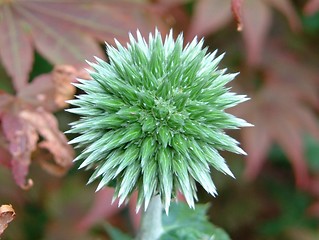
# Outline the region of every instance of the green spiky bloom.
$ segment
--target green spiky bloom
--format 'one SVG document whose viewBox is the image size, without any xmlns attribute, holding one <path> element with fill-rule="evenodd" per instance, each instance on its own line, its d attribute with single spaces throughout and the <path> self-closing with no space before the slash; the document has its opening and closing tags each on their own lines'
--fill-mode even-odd
<svg viewBox="0 0 319 240">
<path fill-rule="evenodd" d="M 147 42 L 138 31 L 136 40 L 131 34 L 129 43 L 126 48 L 116 41 L 116 48 L 107 44 L 108 62 L 96 58 L 96 63 L 89 63 L 94 70 L 89 72 L 93 80 L 81 80 L 75 85 L 86 93 L 69 102 L 76 107 L 68 110 L 83 117 L 73 123 L 70 132 L 81 134 L 70 142 L 86 149 L 75 159 L 83 161 L 80 168 L 87 167 L 95 170 L 88 182 L 101 178 L 97 190 L 110 184 L 115 187 L 115 198 L 119 198 L 121 205 L 136 189 L 138 193 L 137 210 L 144 203 L 146 209 L 153 195 L 159 194 L 167 212 L 172 199 L 180 190 L 190 207 L 194 207 L 194 198 L 196 201 L 196 181 L 210 194 L 215 195 L 216 191 L 210 172 L 210 166 L 224 173 L 233 176 L 219 152 L 225 150 L 240 154 L 244 154 L 237 141 L 225 134 L 224 129 L 234 129 L 250 125 L 245 121 L 223 111 L 246 100 L 245 96 L 233 94 L 224 85 L 233 80 L 236 74 L 226 74 L 226 69 L 220 70 L 217 67 L 223 56 L 216 57 L 216 52 L 207 53 L 207 48 L 203 48 L 203 40 L 198 42 L 196 38 L 183 48 L 183 36 L 179 35 L 175 42 L 171 31 L 164 41 L 157 30 L 154 35 L 150 34 Z"/>
</svg>

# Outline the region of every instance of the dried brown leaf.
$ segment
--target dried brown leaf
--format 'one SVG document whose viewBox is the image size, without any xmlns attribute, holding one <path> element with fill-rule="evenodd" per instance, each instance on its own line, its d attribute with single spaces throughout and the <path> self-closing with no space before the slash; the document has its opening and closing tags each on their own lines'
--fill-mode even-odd
<svg viewBox="0 0 319 240">
<path fill-rule="evenodd" d="M 12 206 L 10 205 L 1 205 L 0 208 L 0 237 L 4 231 L 8 226 L 9 223 L 13 220 L 15 216 L 15 212 Z"/>
<path fill-rule="evenodd" d="M 72 66 L 68 65 L 58 65 L 54 67 L 52 72 L 48 74 L 44 74 L 37 77 L 26 87 L 18 93 L 18 97 L 22 99 L 26 102 L 36 107 L 40 106 L 51 112 L 61 109 L 65 108 L 67 105 L 66 100 L 72 99 L 75 93 L 75 87 L 71 83 L 75 81 L 76 77 L 80 75 L 84 75 L 80 72 L 78 73 L 76 69 Z"/>
<path fill-rule="evenodd" d="M 58 124 L 56 118 L 51 114 L 40 108 L 33 110 L 26 110 L 21 112 L 21 118 L 27 123 L 34 128 L 37 132 L 43 139 L 38 145 L 41 148 L 47 149 L 54 157 L 54 160 L 57 165 L 66 169 L 67 169 L 71 166 L 74 154 L 73 149 L 67 143 L 67 139 L 64 134 L 60 132 L 58 128 Z"/>
<path fill-rule="evenodd" d="M 17 184 L 24 189 L 29 189 L 33 183 L 31 179 L 25 180 L 29 171 L 29 166 L 31 163 L 31 158 L 39 162 L 41 166 L 50 172 L 59 175 L 64 173 L 71 167 L 74 156 L 74 151 L 67 143 L 67 139 L 63 133 L 59 131 L 57 121 L 52 114 L 39 107 L 34 109 L 22 106 L 17 102 L 14 108 L 16 112 L 11 109 L 9 109 L 2 115 L 1 120 L 3 135 L 0 139 L 4 139 L 4 144 L 0 145 L 0 151 L 3 147 L 3 153 L 10 153 L 10 162 L 8 162 L 7 156 L 0 161 L 2 162 L 11 168 L 12 173 Z M 43 140 L 38 143 L 39 137 L 40 135 Z M 44 154 L 39 156 L 40 152 Z"/>
<path fill-rule="evenodd" d="M 56 118 L 48 111 L 53 111 L 64 108 L 66 105 L 65 101 L 74 97 L 75 89 L 71 82 L 75 81 L 77 72 L 74 67 L 66 65 L 61 65 L 55 67 L 51 74 L 41 76 L 33 81 L 20 91 L 18 93 L 16 97 L 2 92 L 0 94 L 0 154 L 0 163 L 10 168 L 17 184 L 26 190 L 32 186 L 32 179 L 26 180 L 29 170 L 29 166 L 32 160 L 36 161 L 46 170 L 56 175 L 62 175 L 68 170 L 72 163 L 74 156 L 74 151 L 67 143 L 65 135 L 59 130 Z M 38 142 L 40 136 L 42 141 Z"/>
<path fill-rule="evenodd" d="M 33 153 L 32 156 L 32 161 L 34 161 L 38 163 L 41 167 L 41 168 L 52 175 L 59 177 L 63 176 L 67 172 L 68 168 L 61 166 L 56 163 L 54 159 L 54 155 L 46 149 L 38 147 Z"/>
<path fill-rule="evenodd" d="M 75 82 L 77 71 L 74 67 L 67 65 L 59 65 L 54 68 L 54 69 L 52 73 L 52 80 L 54 84 L 55 87 L 54 102 L 59 109 L 64 108 L 68 106 L 66 102 L 66 100 L 73 98 L 76 91 L 75 87 L 70 83 Z"/>
</svg>

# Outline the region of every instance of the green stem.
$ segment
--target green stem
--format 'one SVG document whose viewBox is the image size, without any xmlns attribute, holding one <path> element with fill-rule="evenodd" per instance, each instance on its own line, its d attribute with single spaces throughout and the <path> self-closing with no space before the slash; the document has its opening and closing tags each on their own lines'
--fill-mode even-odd
<svg viewBox="0 0 319 240">
<path fill-rule="evenodd" d="M 138 234 L 136 238 L 136 240 L 158 240 L 162 233 L 163 233 L 162 220 L 161 215 L 162 217 L 162 208 L 161 199 L 159 195 L 155 195 L 157 196 L 153 196 L 147 209 L 144 213 L 142 217 L 140 229 Z"/>
</svg>

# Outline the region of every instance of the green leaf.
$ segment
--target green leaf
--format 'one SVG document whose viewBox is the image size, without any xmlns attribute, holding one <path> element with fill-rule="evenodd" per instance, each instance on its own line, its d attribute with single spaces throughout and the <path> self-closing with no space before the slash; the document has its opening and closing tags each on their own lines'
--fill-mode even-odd
<svg viewBox="0 0 319 240">
<path fill-rule="evenodd" d="M 109 224 L 105 223 L 103 226 L 105 230 L 108 234 L 110 236 L 111 240 L 132 240 L 133 238 L 127 235 L 119 230 L 115 228 Z"/>
<path fill-rule="evenodd" d="M 319 163 L 318 159 L 319 153 L 319 141 L 309 135 L 308 135 L 306 136 L 305 137 L 305 150 L 307 158 L 310 168 L 314 171 L 318 171 L 319 169 Z"/>
<path fill-rule="evenodd" d="M 206 214 L 209 207 L 209 204 L 198 204 L 194 210 L 190 209 L 186 204 L 182 203 L 172 203 L 170 209 L 169 215 L 163 214 L 162 218 L 164 230 L 164 234 L 161 236 L 160 240 L 199 240 L 199 239 L 206 240 L 231 240 L 227 233 L 223 230 L 217 227 L 208 221 Z"/>
</svg>

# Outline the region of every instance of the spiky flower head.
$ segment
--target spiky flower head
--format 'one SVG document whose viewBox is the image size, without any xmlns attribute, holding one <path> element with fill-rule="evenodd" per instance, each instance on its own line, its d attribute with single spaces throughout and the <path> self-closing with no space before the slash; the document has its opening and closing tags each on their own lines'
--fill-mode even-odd
<svg viewBox="0 0 319 240">
<path fill-rule="evenodd" d="M 246 100 L 245 96 L 233 94 L 224 85 L 233 80 L 236 74 L 227 74 L 225 69 L 219 70 L 217 66 L 223 55 L 216 57 L 216 52 L 207 53 L 207 48 L 203 48 L 203 39 L 198 42 L 196 38 L 184 47 L 181 33 L 174 42 L 172 31 L 163 40 L 157 29 L 154 35 L 150 34 L 147 42 L 137 31 L 137 39 L 130 35 L 130 42 L 125 47 L 115 40 L 116 48 L 107 44 L 108 63 L 97 58 L 95 63 L 89 63 L 94 70 L 89 72 L 93 80 L 81 80 L 75 85 L 86 93 L 69 102 L 76 107 L 68 110 L 83 117 L 73 123 L 70 132 L 81 134 L 70 142 L 86 149 L 75 159 L 83 161 L 79 168 L 88 167 L 95 171 L 88 182 L 101 178 L 97 190 L 109 185 L 115 186 L 115 198 L 119 198 L 119 205 L 129 198 L 133 191 L 138 190 L 137 210 L 144 202 L 146 210 L 152 196 L 159 194 L 167 212 L 172 199 L 180 190 L 190 207 L 194 207 L 194 198 L 196 201 L 196 181 L 210 194 L 215 195 L 216 189 L 211 177 L 210 166 L 233 177 L 233 175 L 218 151 L 228 151 L 240 154 L 244 154 L 237 141 L 225 134 L 224 129 L 236 129 L 250 124 L 224 111 L 224 110 Z"/>
</svg>

